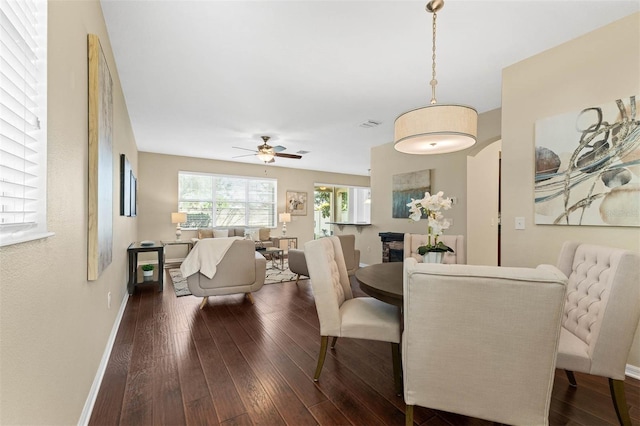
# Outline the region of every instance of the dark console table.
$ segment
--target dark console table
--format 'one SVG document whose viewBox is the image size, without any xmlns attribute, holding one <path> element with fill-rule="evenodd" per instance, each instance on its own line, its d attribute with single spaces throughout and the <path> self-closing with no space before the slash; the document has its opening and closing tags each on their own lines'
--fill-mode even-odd
<svg viewBox="0 0 640 426">
<path fill-rule="evenodd" d="M 153 242 L 153 245 L 143 245 L 139 242 L 133 242 L 128 248 L 128 265 L 129 269 L 128 276 L 128 290 L 129 294 L 133 294 L 136 285 L 141 284 L 159 284 L 159 291 L 163 291 L 164 263 L 164 245 L 158 242 Z M 139 282 L 137 280 L 138 254 L 145 252 L 156 252 L 158 259 L 158 267 L 154 269 L 154 275 L 152 280 Z"/>
</svg>

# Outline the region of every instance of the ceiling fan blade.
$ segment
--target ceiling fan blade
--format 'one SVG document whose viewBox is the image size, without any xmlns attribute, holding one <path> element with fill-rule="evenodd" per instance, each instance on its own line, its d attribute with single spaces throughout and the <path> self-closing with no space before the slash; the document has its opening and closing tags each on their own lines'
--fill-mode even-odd
<svg viewBox="0 0 640 426">
<path fill-rule="evenodd" d="M 272 148 L 274 152 L 281 152 L 287 149 L 286 148 L 286 147 L 279 145 L 277 145 Z"/>
<path fill-rule="evenodd" d="M 238 158 L 250 156 L 254 156 L 258 154 L 245 154 L 247 155 L 242 155 L 231 157 L 234 158 Z"/>
<path fill-rule="evenodd" d="M 235 147 L 231 147 L 237 149 L 246 150 L 254 152 L 256 152 L 255 150 L 251 149 L 249 149 L 241 147 L 237 147 L 233 146 Z"/>
<path fill-rule="evenodd" d="M 273 154 L 278 157 L 284 158 L 297 159 L 301 159 L 302 157 L 301 155 L 293 154 L 281 153 L 277 152 Z"/>
<path fill-rule="evenodd" d="M 275 160 L 273 157 L 271 160 L 266 163 L 274 163 L 275 161 Z"/>
</svg>

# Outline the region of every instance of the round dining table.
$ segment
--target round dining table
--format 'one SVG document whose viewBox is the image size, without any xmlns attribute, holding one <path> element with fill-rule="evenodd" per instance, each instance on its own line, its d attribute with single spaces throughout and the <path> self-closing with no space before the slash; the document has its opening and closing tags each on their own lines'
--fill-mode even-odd
<svg viewBox="0 0 640 426">
<path fill-rule="evenodd" d="M 403 262 L 387 262 L 385 263 L 375 264 L 360 268 L 356 271 L 355 276 L 359 284 L 362 291 L 368 295 L 384 302 L 397 306 L 402 307 L 403 303 Z"/>
</svg>

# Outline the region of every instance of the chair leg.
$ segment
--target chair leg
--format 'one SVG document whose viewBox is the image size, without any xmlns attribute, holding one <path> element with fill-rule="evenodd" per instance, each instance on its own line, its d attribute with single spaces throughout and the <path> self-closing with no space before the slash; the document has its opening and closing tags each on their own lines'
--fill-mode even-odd
<svg viewBox="0 0 640 426">
<path fill-rule="evenodd" d="M 391 343 L 394 380 L 396 395 L 398 396 L 402 396 L 403 390 L 401 361 L 400 352 L 400 347 L 399 343 Z"/>
<path fill-rule="evenodd" d="M 574 375 L 574 372 L 569 370 L 565 370 L 565 372 L 571 387 L 577 387 L 577 382 Z"/>
<path fill-rule="evenodd" d="M 337 343 L 338 337 L 336 336 L 334 336 L 332 340 L 332 342 L 331 346 L 330 346 L 332 350 L 335 349 L 336 341 Z"/>
<path fill-rule="evenodd" d="M 405 408 L 405 426 L 412 426 L 413 424 L 413 405 L 406 405 Z"/>
<path fill-rule="evenodd" d="M 625 426 L 631 426 L 631 421 L 626 400 L 624 388 L 624 380 L 617 380 L 609 378 L 609 384 L 612 400 L 617 416 L 620 425 Z"/>
<path fill-rule="evenodd" d="M 245 293 L 246 298 L 247 298 L 252 305 L 256 303 L 255 302 L 251 293 L 249 292 L 250 293 Z"/>
<path fill-rule="evenodd" d="M 317 367 L 314 376 L 314 381 L 317 382 L 321 373 L 322 368 L 325 360 L 328 343 L 328 336 L 321 336 L 321 344 L 320 353 L 319 355 Z"/>
<path fill-rule="evenodd" d="M 208 295 L 207 297 L 204 297 L 201 303 L 199 308 L 202 309 L 204 308 L 207 303 L 208 299 Z"/>
<path fill-rule="evenodd" d="M 295 282 L 296 286 L 298 284 L 300 276 L 300 274 L 297 274 Z"/>
</svg>

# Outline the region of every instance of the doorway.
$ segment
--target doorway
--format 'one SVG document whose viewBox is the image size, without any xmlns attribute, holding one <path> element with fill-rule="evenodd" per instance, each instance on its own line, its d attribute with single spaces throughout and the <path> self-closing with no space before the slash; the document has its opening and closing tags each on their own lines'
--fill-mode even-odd
<svg viewBox="0 0 640 426">
<path fill-rule="evenodd" d="M 500 266 L 500 169 L 501 139 L 489 145 L 473 156 L 467 156 L 467 264 Z"/>
</svg>

